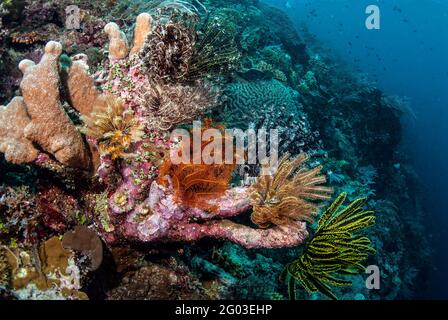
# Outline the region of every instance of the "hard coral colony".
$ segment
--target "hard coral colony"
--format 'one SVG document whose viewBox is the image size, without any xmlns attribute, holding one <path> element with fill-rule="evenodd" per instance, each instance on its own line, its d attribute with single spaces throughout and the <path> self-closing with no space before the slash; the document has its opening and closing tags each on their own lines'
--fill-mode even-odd
<svg viewBox="0 0 448 320">
<path fill-rule="evenodd" d="M 108 61 L 94 77 L 89 74 L 87 55 L 79 54 L 73 56 L 65 67 L 61 67 L 63 48 L 59 42 L 49 41 L 38 64 L 25 59 L 18 65 L 24 76 L 20 84 L 21 94 L 0 110 L 0 150 L 7 161 L 16 164 L 31 164 L 49 172 L 59 181 L 70 181 L 71 185 L 56 192 L 66 200 L 65 189 L 73 188 L 79 200 L 71 220 L 61 217 L 61 224 L 43 225 L 42 229 L 51 229 L 51 234 L 72 227 L 76 228 L 64 234 L 61 242 L 57 236 L 48 239 L 35 229 L 21 236 L 18 243 L 3 243 L 0 253 L 1 286 L 9 289 L 16 297 L 82 299 L 88 298 L 82 291 L 83 265 L 88 272 L 100 268 L 103 255 L 100 237 L 109 250 L 131 243 L 193 242 L 205 238 L 225 239 L 247 248 L 282 248 L 300 246 L 309 236 L 306 222 L 312 223 L 319 210 L 320 202 L 329 200 L 333 189 L 324 185 L 326 180 L 321 166 L 307 165 L 309 158 L 304 152 L 290 160 L 287 154 L 282 158 L 276 172 L 260 177 L 250 186 L 232 186 L 236 164 L 215 165 L 199 164 L 171 164 L 169 157 L 170 150 L 180 148 L 178 142 L 169 139 L 169 130 L 201 118 L 219 103 L 220 90 L 216 88 L 223 73 L 228 72 L 240 55 L 234 43 L 227 35 L 216 31 L 216 22 L 209 23 L 199 32 L 200 13 L 180 1 L 162 3 L 160 10 L 137 16 L 132 45 L 117 24 L 110 22 L 104 28 L 109 38 Z M 313 268 L 313 255 L 319 247 L 332 246 L 329 231 L 321 228 L 308 245 L 305 256 L 287 266 L 287 271 L 309 291 L 316 291 L 323 287 L 326 293 L 331 292 L 324 281 L 338 282 L 326 273 L 322 275 Z M 344 237 L 346 248 L 360 247 L 359 258 L 345 261 L 341 269 L 360 268 L 360 263 L 366 256 L 369 243 L 364 237 Z M 343 222 L 350 219 L 344 212 L 333 218 L 329 216 L 337 209 L 334 204 L 319 222 L 330 219 L 331 225 L 326 229 L 344 228 L 351 232 L 357 231 L 368 223 L 352 226 Z M 254 225 L 242 222 L 249 211 Z M 356 210 L 358 219 L 363 213 L 352 206 L 345 211 Z M 224 42 L 227 46 L 216 51 L 216 58 L 212 53 L 214 46 L 222 48 Z M 41 206 L 42 215 L 48 214 L 48 206 Z M 32 233 L 37 239 L 28 238 Z M 55 209 L 54 214 L 62 213 Z"/>
</svg>

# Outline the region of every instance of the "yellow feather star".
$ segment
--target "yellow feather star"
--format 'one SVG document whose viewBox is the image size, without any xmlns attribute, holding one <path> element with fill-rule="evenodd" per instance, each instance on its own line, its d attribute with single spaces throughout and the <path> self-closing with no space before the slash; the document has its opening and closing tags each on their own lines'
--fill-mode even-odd
<svg viewBox="0 0 448 320">
<path fill-rule="evenodd" d="M 128 156 L 126 152 L 132 144 L 141 140 L 144 133 L 142 125 L 140 125 L 132 110 L 125 110 L 122 100 L 111 96 L 107 96 L 105 105 L 97 106 L 93 108 L 93 112 L 88 116 L 82 116 L 81 119 L 85 124 L 81 131 L 85 134 L 96 139 L 98 144 L 98 148 L 101 154 L 110 156 L 112 160 L 120 158 L 124 158 Z"/>
<path fill-rule="evenodd" d="M 321 186 L 326 180 L 325 176 L 320 174 L 321 166 L 311 169 L 307 169 L 304 165 L 308 158 L 307 154 L 301 154 L 293 160 L 288 160 L 288 155 L 286 155 L 280 160 L 277 171 L 274 175 L 266 175 L 259 177 L 256 183 L 251 186 L 251 192 L 250 197 L 253 208 L 252 221 L 262 228 L 267 228 L 273 225 L 283 225 L 287 224 L 292 220 L 302 220 L 312 222 L 313 215 L 317 213 L 318 205 L 312 200 L 324 200 L 329 199 L 332 192 L 332 188 Z"/>
<path fill-rule="evenodd" d="M 371 241 L 366 237 L 357 234 L 375 223 L 375 217 L 372 211 L 364 211 L 363 208 L 366 198 L 357 199 L 341 211 L 340 208 L 346 198 L 347 194 L 343 192 L 327 209 L 319 220 L 316 232 L 305 248 L 302 256 L 287 265 L 283 273 L 287 280 L 291 298 L 295 300 L 295 281 L 299 282 L 309 293 L 320 292 L 331 298 L 337 299 L 330 286 L 351 286 L 351 281 L 335 277 L 335 274 L 355 274 L 365 269 L 361 263 L 366 260 L 370 254 L 374 254 L 375 250 L 371 246 Z"/>
</svg>

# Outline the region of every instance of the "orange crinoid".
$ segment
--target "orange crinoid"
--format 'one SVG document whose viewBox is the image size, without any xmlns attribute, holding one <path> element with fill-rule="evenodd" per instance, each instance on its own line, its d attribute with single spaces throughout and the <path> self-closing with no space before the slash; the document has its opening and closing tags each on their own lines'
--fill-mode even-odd
<svg viewBox="0 0 448 320">
<path fill-rule="evenodd" d="M 171 160 L 171 158 L 167 158 L 160 168 L 158 182 L 166 187 L 169 185 L 169 180 L 171 180 L 174 192 L 175 199 L 187 206 L 198 208 L 212 212 L 216 210 L 216 206 L 209 203 L 209 200 L 217 198 L 223 195 L 227 189 L 233 172 L 236 167 L 236 161 L 230 164 L 225 162 L 225 144 L 226 139 L 223 126 L 216 126 L 212 127 L 212 120 L 206 119 L 204 125 L 201 129 L 202 134 L 207 129 L 218 129 L 222 134 L 218 142 L 212 138 L 201 141 L 200 150 L 194 150 L 193 143 L 189 143 L 189 146 L 181 145 L 177 151 L 180 156 L 184 150 L 190 151 L 189 163 L 174 164 Z M 206 147 L 210 148 L 211 142 L 219 148 L 213 148 L 211 155 L 216 159 L 220 159 L 219 163 L 205 164 L 202 155 Z"/>
</svg>

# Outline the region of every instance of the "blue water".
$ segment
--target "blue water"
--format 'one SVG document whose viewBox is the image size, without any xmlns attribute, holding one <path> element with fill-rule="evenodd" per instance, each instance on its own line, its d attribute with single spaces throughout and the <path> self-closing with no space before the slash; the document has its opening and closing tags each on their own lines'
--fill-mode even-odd
<svg viewBox="0 0 448 320">
<path fill-rule="evenodd" d="M 303 24 L 327 47 L 331 48 L 341 59 L 355 70 L 367 73 L 371 80 L 377 81 L 377 86 L 389 94 L 409 97 L 415 116 L 404 119 L 405 135 L 403 139 L 426 193 L 426 208 L 428 215 L 428 240 L 435 252 L 430 284 L 428 292 L 422 292 L 420 298 L 448 298 L 448 203 L 448 121 L 448 1 L 441 0 L 289 0 L 266 0 L 265 2 L 278 7 L 287 12 L 298 28 Z M 365 8 L 370 4 L 378 5 L 381 15 L 381 30 L 368 30 L 365 26 Z"/>
</svg>

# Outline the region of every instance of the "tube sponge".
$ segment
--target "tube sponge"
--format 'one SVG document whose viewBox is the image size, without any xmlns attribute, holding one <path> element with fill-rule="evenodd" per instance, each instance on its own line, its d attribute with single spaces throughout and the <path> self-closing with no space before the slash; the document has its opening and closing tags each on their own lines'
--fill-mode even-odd
<svg viewBox="0 0 448 320">
<path fill-rule="evenodd" d="M 36 65 L 28 60 L 22 61 L 19 65 L 20 70 L 25 74 L 20 85 L 26 107 L 31 119 L 30 123 L 24 128 L 24 136 L 29 140 L 37 143 L 47 152 L 54 155 L 57 160 L 65 165 L 76 168 L 88 169 L 90 166 L 90 159 L 88 151 L 80 134 L 63 109 L 60 99 L 59 82 L 60 84 L 59 67 L 59 57 L 62 51 L 62 46 L 59 42 L 50 41 L 45 48 L 45 52 L 39 64 Z"/>
<path fill-rule="evenodd" d="M 0 152 L 5 154 L 6 160 L 15 164 L 26 163 L 34 161 L 38 153 L 31 142 L 24 136 L 23 130 L 31 121 L 27 113 L 26 106 L 22 97 L 16 97 L 5 107 L 0 107 Z"/>
</svg>

